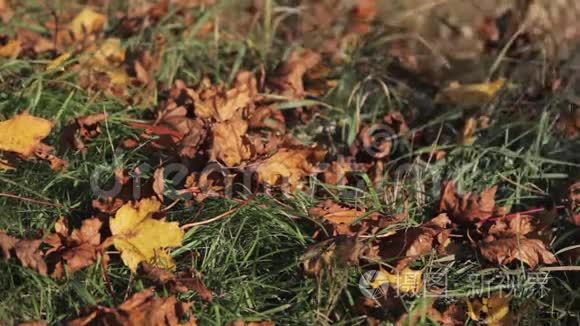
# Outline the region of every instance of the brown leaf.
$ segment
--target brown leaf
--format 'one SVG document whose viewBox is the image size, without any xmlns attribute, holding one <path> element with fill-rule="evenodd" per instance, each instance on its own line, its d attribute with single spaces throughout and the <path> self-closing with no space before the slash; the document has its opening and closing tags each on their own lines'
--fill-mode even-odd
<svg viewBox="0 0 580 326">
<path fill-rule="evenodd" d="M 1 19 L 4 24 L 7 24 L 14 14 L 14 12 L 10 4 L 10 0 L 0 0 L 0 21 Z"/>
<path fill-rule="evenodd" d="M 101 134 L 101 128 L 100 126 L 101 122 L 105 121 L 107 117 L 107 113 L 100 113 L 76 118 L 75 120 L 64 128 L 61 134 L 61 139 L 75 149 L 85 152 L 87 151 L 87 146 L 85 145 L 85 141 L 91 141 Z"/>
<path fill-rule="evenodd" d="M 79 270 L 95 263 L 101 254 L 99 246 L 101 243 L 100 229 L 103 223 L 97 218 L 87 219 L 83 220 L 81 228 L 75 229 L 69 234 L 69 229 L 67 219 L 63 217 L 55 224 L 55 233 L 50 234 L 44 239 L 44 243 L 48 244 L 51 248 L 45 253 L 49 258 L 56 261 L 55 270 L 52 275 L 55 278 L 62 278 L 64 271 L 64 264 L 69 272 L 73 273 Z"/>
<path fill-rule="evenodd" d="M 52 146 L 47 145 L 43 143 L 39 143 L 36 147 L 34 152 L 35 156 L 41 159 L 49 162 L 52 170 L 57 171 L 65 170 L 68 165 L 67 161 L 60 158 L 53 154 L 54 150 Z"/>
<path fill-rule="evenodd" d="M 150 325 L 188 325 L 192 326 L 197 325 L 194 317 L 190 316 L 184 323 L 179 323 L 183 319 L 189 309 L 189 305 L 178 301 L 175 296 L 171 296 L 164 298 L 157 297 L 152 289 L 147 289 L 135 294 L 129 299 L 116 308 L 98 306 L 90 313 L 84 316 L 71 321 L 67 324 L 73 326 L 96 325 L 127 325 L 131 326 Z"/>
<path fill-rule="evenodd" d="M 403 315 L 399 318 L 396 324 L 397 326 L 410 325 L 419 325 L 422 318 L 427 317 L 431 320 L 437 322 L 441 325 L 448 326 L 457 326 L 464 325 L 467 319 L 467 311 L 465 305 L 459 304 L 451 304 L 447 306 L 442 310 L 437 308 L 434 301 L 431 305 L 419 305 L 419 307 L 410 312 Z"/>
<path fill-rule="evenodd" d="M 465 224 L 470 225 L 488 218 L 493 215 L 495 208 L 495 194 L 497 190 L 497 186 L 492 187 L 485 190 L 479 195 L 475 195 L 468 193 L 463 195 L 457 194 L 454 182 L 448 182 L 444 184 L 439 204 L 439 212 L 443 212 L 447 213 L 453 222 L 460 224 Z"/>
<path fill-rule="evenodd" d="M 406 267 L 421 256 L 431 252 L 434 248 L 439 251 L 443 251 L 450 241 L 449 236 L 451 232 L 450 226 L 451 222 L 446 214 L 441 214 L 431 220 L 419 226 L 398 231 L 395 235 L 380 239 L 378 244 L 379 248 L 378 255 L 384 259 L 395 259 L 395 263 L 396 270 L 400 271 Z"/>
<path fill-rule="evenodd" d="M 580 226 L 580 182 L 575 183 L 569 187 L 568 194 L 568 198 L 570 202 L 571 218 L 572 222 L 577 225 Z"/>
<path fill-rule="evenodd" d="M 320 63 L 321 59 L 320 55 L 314 51 L 309 49 L 303 50 L 296 50 L 292 52 L 287 62 L 281 67 L 277 73 L 277 77 L 272 80 L 273 86 L 281 91 L 284 96 L 296 99 L 303 99 L 306 93 L 304 86 L 303 78 L 307 71 L 313 68 Z"/>
<path fill-rule="evenodd" d="M 334 238 L 328 239 L 310 246 L 301 258 L 302 264 L 302 268 L 305 274 L 309 276 L 318 276 L 328 270 L 335 268 L 341 268 L 350 265 L 358 265 L 361 252 L 364 246 L 360 240 L 355 237 L 339 236 Z"/>
<path fill-rule="evenodd" d="M 309 214 L 314 217 L 321 219 L 327 224 L 331 226 L 331 233 L 334 235 L 348 235 L 352 236 L 356 234 L 369 233 L 373 234 L 391 224 L 400 220 L 405 217 L 401 215 L 391 217 L 387 217 L 376 212 L 368 213 L 363 209 L 350 208 L 339 204 L 331 200 L 327 200 L 308 210 Z"/>
<path fill-rule="evenodd" d="M 542 240 L 515 236 L 499 238 L 488 237 L 479 243 L 479 248 L 482 255 L 488 260 L 498 264 L 505 265 L 517 260 L 525 263 L 534 269 L 539 263 L 552 264 L 557 262 L 556 257 L 549 250 Z"/>
<path fill-rule="evenodd" d="M 159 284 L 167 286 L 171 292 L 176 292 L 183 293 L 190 290 L 196 292 L 203 300 L 211 302 L 213 299 L 213 294 L 211 290 L 206 287 L 200 274 L 193 270 L 181 272 L 175 274 L 163 269 L 151 265 L 143 262 L 140 266 L 144 276 Z"/>
<path fill-rule="evenodd" d="M 229 326 L 274 326 L 277 324 L 273 321 L 251 321 L 237 320 L 227 324 Z"/>
<path fill-rule="evenodd" d="M 272 186 L 284 186 L 292 190 L 300 186 L 303 177 L 317 172 L 316 164 L 323 160 L 326 155 L 326 151 L 322 149 L 314 147 L 302 147 L 287 147 L 279 149 L 277 153 L 259 163 L 256 171 L 258 175 L 259 182 Z"/>
<path fill-rule="evenodd" d="M 213 144 L 211 152 L 212 159 L 218 159 L 223 162 L 226 166 L 231 167 L 239 165 L 250 158 L 252 153 L 249 143 L 245 135 L 248 129 L 248 125 L 246 121 L 238 119 L 216 123 L 213 128 Z"/>
<path fill-rule="evenodd" d="M 4 231 L 0 230 L 0 248 L 2 249 L 2 253 L 5 259 L 9 259 L 15 256 L 22 266 L 31 268 L 43 275 L 47 275 L 47 267 L 42 252 L 38 249 L 42 241 L 40 240 L 26 240 L 20 239 L 7 235 Z"/>
</svg>

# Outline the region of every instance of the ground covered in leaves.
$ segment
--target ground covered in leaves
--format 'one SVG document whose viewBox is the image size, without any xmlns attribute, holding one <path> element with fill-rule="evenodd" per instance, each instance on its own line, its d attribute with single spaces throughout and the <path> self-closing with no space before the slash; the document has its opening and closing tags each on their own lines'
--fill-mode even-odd
<svg viewBox="0 0 580 326">
<path fill-rule="evenodd" d="M 452 1 L 294 0 L 230 1 L 205 0 L 115 1 L 102 0 L 45 2 L 0 0 L 0 324 L 143 325 L 432 324 L 452 325 L 579 324 L 580 318 L 580 91 L 576 87 L 580 58 L 580 29 L 574 16 L 580 9 L 575 2 L 511 1 L 482 1 L 478 6 Z"/>
</svg>

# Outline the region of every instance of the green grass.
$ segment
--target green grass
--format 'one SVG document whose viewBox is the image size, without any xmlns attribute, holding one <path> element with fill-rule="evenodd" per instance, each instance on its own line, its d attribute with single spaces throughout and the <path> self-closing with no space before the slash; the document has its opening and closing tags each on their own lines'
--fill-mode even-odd
<svg viewBox="0 0 580 326">
<path fill-rule="evenodd" d="M 422 122 L 411 131 L 433 134 L 433 144 L 421 146 L 401 137 L 392 160 L 387 163 L 384 184 L 375 188 L 367 175 L 361 177 L 363 189 L 325 185 L 313 178 L 310 185 L 318 191 L 299 192 L 291 196 L 257 195 L 248 205 L 219 221 L 190 229 L 181 247 L 172 252 L 180 269 L 193 267 L 204 275 L 205 284 L 216 293 L 213 303 L 204 302 L 194 293 L 180 294 L 181 299 L 194 301 L 194 313 L 202 325 L 221 325 L 236 320 L 275 320 L 279 325 L 332 324 L 365 324 L 365 319 L 354 312 L 355 301 L 361 294 L 356 284 L 365 266 L 338 268 L 318 279 L 307 278 L 301 271 L 300 258 L 310 244 L 318 224 L 308 217 L 307 210 L 320 200 L 330 198 L 376 211 L 399 213 L 407 209 L 410 219 L 391 228 L 398 229 L 416 225 L 434 216 L 442 180 L 454 179 L 460 189 L 476 192 L 499 183 L 498 204 L 516 211 L 539 206 L 548 199 L 562 205 L 568 183 L 580 177 L 580 141 L 565 137 L 554 125 L 559 113 L 569 104 L 560 98 L 551 98 L 524 108 L 514 108 L 515 99 L 525 86 L 525 81 L 514 81 L 517 87 L 501 98 L 478 109 L 478 113 L 487 113 L 494 122 L 479 134 L 472 146 L 456 145 L 465 118 L 475 113 L 447 107 L 437 107 L 425 99 L 431 91 L 409 85 L 388 75 L 385 57 L 371 39 L 351 51 L 348 61 L 332 69 L 338 84 L 326 97 L 279 104 L 286 110 L 305 105 L 322 105 L 322 115 L 293 129 L 292 133 L 305 143 L 322 142 L 337 153 L 344 152 L 355 139 L 360 122 L 378 122 L 387 111 L 398 110 L 408 114 L 419 107 Z M 50 73 L 38 68 L 50 58 L 0 60 L 0 121 L 24 110 L 55 122 L 54 131 L 46 142 L 57 146 L 59 157 L 69 160 L 69 168 L 63 172 L 53 172 L 45 162 L 22 162 L 15 171 L 0 171 L 0 192 L 55 203 L 56 207 L 0 196 L 0 229 L 19 237 L 36 237 L 50 233 L 59 216 L 67 216 L 76 222 L 92 215 L 90 177 L 96 169 L 103 169 L 103 180 L 112 179 L 114 168 L 137 166 L 145 162 L 155 167 L 164 156 L 159 153 L 151 154 L 144 146 L 126 150 L 117 145 L 126 137 L 138 135 L 140 131 L 127 126 L 126 121 L 145 118 L 155 106 L 134 106 L 121 99 L 87 93 L 75 83 L 75 73 Z M 247 39 L 230 40 L 218 29 L 208 38 L 184 37 L 184 26 L 170 14 L 158 24 L 122 42 L 130 49 L 151 46 L 154 35 L 162 34 L 168 45 L 156 80 L 168 86 L 178 79 L 194 85 L 206 75 L 216 82 L 231 83 L 239 70 L 259 71 L 262 64 L 269 73 L 287 56 L 292 46 L 277 38 L 271 12 L 252 30 Z M 97 305 L 116 306 L 131 294 L 152 284 L 138 276 L 133 276 L 115 254 L 107 270 L 110 283 L 105 282 L 100 262 L 60 281 L 44 277 L 11 261 L 0 260 L 0 320 L 8 324 L 29 320 L 45 320 L 52 324 L 60 324 L 79 315 L 83 308 Z M 578 321 L 580 293 L 578 273 L 553 272 L 547 297 L 530 299 L 526 304 L 533 306 L 527 318 L 534 323 L 554 324 Z M 59 146 L 58 133 L 73 117 L 106 111 L 110 116 L 100 136 L 90 144 L 86 155 Z M 449 268 L 456 283 L 455 301 L 467 297 L 467 272 L 488 266 L 474 254 L 464 257 L 442 259 L 432 254 L 417 263 L 430 269 Z M 168 212 L 168 218 L 183 224 L 216 216 L 236 206 L 236 201 L 216 198 L 189 206 L 178 204 Z M 444 149 L 447 153 L 445 160 L 427 162 L 430 171 L 413 178 L 394 179 L 391 174 L 398 166 L 434 149 Z M 574 244 L 579 231 L 564 221 L 567 213 L 562 210 L 555 226 L 554 252 Z M 199 29 L 206 20 L 225 14 L 219 9 L 195 9 Z M 19 11 L 46 15 L 33 1 Z M 24 23 L 16 17 L 3 32 L 9 33 Z M 416 308 L 424 298 L 407 301 L 408 309 Z M 43 26 L 35 25 L 35 29 L 46 31 Z M 275 7 L 277 1 L 264 1 Z M 269 9 L 289 9 L 281 6 Z"/>
</svg>

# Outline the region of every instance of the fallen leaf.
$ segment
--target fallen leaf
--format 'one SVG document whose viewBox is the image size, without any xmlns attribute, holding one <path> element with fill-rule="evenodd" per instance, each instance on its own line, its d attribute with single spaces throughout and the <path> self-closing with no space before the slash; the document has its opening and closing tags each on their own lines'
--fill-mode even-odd
<svg viewBox="0 0 580 326">
<path fill-rule="evenodd" d="M 469 107 L 483 105 L 494 99 L 499 91 L 506 86 L 506 81 L 503 77 L 498 80 L 491 82 L 476 84 L 468 84 L 462 85 L 458 83 L 453 83 L 439 92 L 435 98 L 435 102 L 440 103 L 451 104 L 465 107 Z"/>
<path fill-rule="evenodd" d="M 571 220 L 576 225 L 580 226 L 580 182 L 575 183 L 569 187 L 568 194 L 568 198 L 570 202 Z"/>
<path fill-rule="evenodd" d="M 71 58 L 72 54 L 69 52 L 65 52 L 54 59 L 47 65 L 46 70 L 49 71 L 54 71 L 58 69 L 62 69 L 62 65 L 68 60 Z"/>
<path fill-rule="evenodd" d="M 512 298 L 508 295 L 501 292 L 497 292 L 488 297 L 467 300 L 468 316 L 473 320 L 477 322 L 481 322 L 487 325 L 493 325 L 497 326 L 502 325 L 510 325 L 513 323 L 509 305 Z"/>
<path fill-rule="evenodd" d="M 7 24 L 13 16 L 14 12 L 10 4 L 10 0 L 0 0 L 0 18 L 4 24 Z"/>
<path fill-rule="evenodd" d="M 195 318 L 191 315 L 185 320 L 186 315 L 189 310 L 189 304 L 178 301 L 175 296 L 170 296 L 165 298 L 161 298 L 155 295 L 154 289 L 146 289 L 135 294 L 126 301 L 116 308 L 111 308 L 102 306 L 98 306 L 88 314 L 68 322 L 67 324 L 71 326 L 100 325 L 126 325 L 130 326 L 153 325 L 165 325 L 169 326 L 178 325 L 186 325 L 193 326 L 197 325 Z"/>
<path fill-rule="evenodd" d="M 27 158 L 34 153 L 35 148 L 39 145 L 41 140 L 48 136 L 52 128 L 52 124 L 50 121 L 32 116 L 27 113 L 22 113 L 12 118 L 12 119 L 0 122 L 0 151 L 7 151 L 17 153 Z"/>
<path fill-rule="evenodd" d="M 287 62 L 278 70 L 277 75 L 272 81 L 273 86 L 281 91 L 283 95 L 295 99 L 303 99 L 306 93 L 304 86 L 303 78 L 307 71 L 313 68 L 320 63 L 321 59 L 320 55 L 314 51 L 309 49 L 303 50 L 296 50 L 291 53 Z"/>
<path fill-rule="evenodd" d="M 446 182 L 443 187 L 441 194 L 439 205 L 439 212 L 446 212 L 454 223 L 470 225 L 477 222 L 482 221 L 492 216 L 496 208 L 495 205 L 495 194 L 497 190 L 497 186 L 492 187 L 485 190 L 479 195 L 475 195 L 468 193 L 463 195 L 457 194 L 454 182 Z"/>
<path fill-rule="evenodd" d="M 525 263 L 533 269 L 540 263 L 551 264 L 558 262 L 556 258 L 549 250 L 542 240 L 515 236 L 501 238 L 489 237 L 480 242 L 478 246 L 481 253 L 487 260 L 498 264 L 505 265 L 510 263 L 515 260 L 518 260 Z"/>
<path fill-rule="evenodd" d="M 103 30 L 104 26 L 107 21 L 107 17 L 89 8 L 84 8 L 69 24 L 69 28 L 72 32 L 76 40 L 82 40 L 86 35 L 91 34 L 97 33 Z"/>
<path fill-rule="evenodd" d="M 101 134 L 101 122 L 105 121 L 107 117 L 107 113 L 99 113 L 75 118 L 73 122 L 68 124 L 61 132 L 61 140 L 73 148 L 84 152 L 88 149 L 85 142 L 93 140 Z"/>
<path fill-rule="evenodd" d="M 154 199 L 142 199 L 136 206 L 129 203 L 122 206 L 116 213 L 114 218 L 110 218 L 109 222 L 111 232 L 114 238 L 114 245 L 121 253 L 121 257 L 124 263 L 129 267 L 131 271 L 136 272 L 139 262 L 146 262 L 154 266 L 168 269 L 172 269 L 175 265 L 165 248 L 180 246 L 183 239 L 184 233 L 179 227 L 177 222 L 169 222 L 154 219 L 152 215 L 160 209 L 161 203 Z"/>
<path fill-rule="evenodd" d="M 223 162 L 226 166 L 231 167 L 238 165 L 251 157 L 252 153 L 250 145 L 245 137 L 245 135 L 248 129 L 248 125 L 246 121 L 239 119 L 216 123 L 213 128 L 213 144 L 211 152 L 211 157 L 214 159 L 218 159 Z"/>
<path fill-rule="evenodd" d="M 413 270 L 408 267 L 406 267 L 400 271 L 395 272 L 394 274 L 387 271 L 381 268 L 377 273 L 374 279 L 370 285 L 374 288 L 378 288 L 382 286 L 387 285 L 394 287 L 400 291 L 410 293 L 418 293 L 421 289 L 423 285 L 422 270 Z"/>
<path fill-rule="evenodd" d="M 100 255 L 99 245 L 101 244 L 101 239 L 100 230 L 102 223 L 99 219 L 95 218 L 87 219 L 83 220 L 81 228 L 70 231 L 68 225 L 67 218 L 61 217 L 55 225 L 55 232 L 47 236 L 43 242 L 47 244 L 51 247 L 46 253 L 47 259 L 53 259 L 57 260 L 52 276 L 56 278 L 61 278 L 64 274 L 64 264 L 71 274 L 79 270 L 95 263 Z"/>
<path fill-rule="evenodd" d="M 357 237 L 339 236 L 312 245 L 308 248 L 301 258 L 303 272 L 309 276 L 315 277 L 334 268 L 341 268 L 350 265 L 358 265 L 360 255 L 363 250 L 363 245 Z"/>
<path fill-rule="evenodd" d="M 151 265 L 143 262 L 140 266 L 144 276 L 159 284 L 165 285 L 172 292 L 184 293 L 191 290 L 197 293 L 203 300 L 211 302 L 213 299 L 213 292 L 205 286 L 202 275 L 194 270 L 180 272 L 175 274 L 163 269 Z"/>
<path fill-rule="evenodd" d="M 394 259 L 396 263 L 395 266 L 396 270 L 401 271 L 411 263 L 419 258 L 423 255 L 430 253 L 434 248 L 439 251 L 443 251 L 450 241 L 449 236 L 451 232 L 451 222 L 449 218 L 446 214 L 441 214 L 425 223 L 417 227 L 413 227 L 398 231 L 395 235 L 383 238 L 378 241 L 378 255 L 384 259 Z"/>
<path fill-rule="evenodd" d="M 47 275 L 47 266 L 44 260 L 43 254 L 39 248 L 43 240 L 30 240 L 18 239 L 8 235 L 4 231 L 0 230 L 0 246 L 5 259 L 10 259 L 14 255 L 23 267 L 28 267 L 39 272 L 41 275 Z"/>
<path fill-rule="evenodd" d="M 441 325 L 446 326 L 456 326 L 465 325 L 467 314 L 466 308 L 464 304 L 456 303 L 447 305 L 443 308 L 435 301 L 430 304 L 421 304 L 415 309 L 401 316 L 396 323 L 397 326 L 410 326 L 419 325 L 423 322 L 425 317 L 431 321 L 437 322 Z"/>
<path fill-rule="evenodd" d="M 2 45 L 0 45 L 0 57 L 3 57 L 14 58 L 18 56 L 22 49 L 21 42 L 17 39 L 12 39 L 14 40 L 9 40 L 6 44 Z"/>
<path fill-rule="evenodd" d="M 299 187 L 303 177 L 317 172 L 316 164 L 323 160 L 326 155 L 326 151 L 318 148 L 298 147 L 291 147 L 289 148 L 281 148 L 275 154 L 259 163 L 256 170 L 259 182 L 272 186 L 282 186 L 287 187 L 291 190 Z"/>
<path fill-rule="evenodd" d="M 227 324 L 229 326 L 274 326 L 277 324 L 273 321 L 251 321 L 237 320 Z"/>
<path fill-rule="evenodd" d="M 353 236 L 356 234 L 375 234 L 382 229 L 404 218 L 402 215 L 396 215 L 392 217 L 386 216 L 376 212 L 368 213 L 363 209 L 357 209 L 351 208 L 338 204 L 331 200 L 327 200 L 308 210 L 309 214 L 313 217 L 321 219 L 332 227 L 328 230 L 334 235 L 348 235 Z M 316 238 L 316 234 L 312 237 Z"/>
</svg>

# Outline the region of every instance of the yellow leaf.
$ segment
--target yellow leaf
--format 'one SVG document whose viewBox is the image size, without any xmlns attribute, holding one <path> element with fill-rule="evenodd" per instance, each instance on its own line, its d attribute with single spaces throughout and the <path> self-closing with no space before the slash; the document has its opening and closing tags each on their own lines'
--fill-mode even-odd
<svg viewBox="0 0 580 326">
<path fill-rule="evenodd" d="M 446 103 L 468 107 L 486 104 L 488 102 L 494 98 L 498 92 L 500 90 L 505 86 L 506 82 L 505 78 L 501 78 L 492 82 L 473 84 L 468 84 L 462 85 L 458 83 L 453 83 L 448 87 L 440 91 L 437 95 L 435 101 L 439 103 Z"/>
<path fill-rule="evenodd" d="M 56 70 L 56 69 L 61 67 L 71 56 L 71 53 L 69 52 L 65 52 L 56 58 L 51 61 L 47 66 L 46 69 L 47 71 L 51 71 Z"/>
<path fill-rule="evenodd" d="M 12 119 L 0 122 L 0 150 L 14 152 L 24 156 L 30 156 L 43 138 L 44 139 L 50 132 L 53 124 L 50 121 L 32 116 L 27 113 L 23 113 L 12 118 Z"/>
<path fill-rule="evenodd" d="M 398 289 L 403 292 L 418 293 L 422 286 L 422 270 L 413 270 L 407 267 L 400 272 L 393 274 L 389 273 L 389 272 L 382 269 L 379 270 L 374 280 L 371 284 L 372 288 L 377 288 L 384 284 L 388 284 Z"/>
<path fill-rule="evenodd" d="M 470 318 L 476 321 L 480 321 L 488 325 L 507 325 L 511 323 L 505 321 L 510 320 L 509 311 L 510 313 L 509 305 L 511 297 L 501 292 L 496 292 L 488 298 L 472 299 L 467 301 L 468 310 L 468 314 Z"/>
<path fill-rule="evenodd" d="M 17 57 L 21 50 L 21 42 L 18 40 L 9 40 L 5 45 L 1 46 L 0 47 L 0 57 Z"/>
<path fill-rule="evenodd" d="M 139 262 L 146 262 L 158 267 L 169 269 L 174 268 L 174 263 L 165 248 L 180 246 L 183 239 L 184 234 L 176 222 L 167 222 L 163 220 L 152 219 L 152 215 L 160 209 L 161 203 L 154 199 L 142 199 L 137 207 L 129 203 L 121 207 L 117 212 L 114 218 L 110 218 L 110 229 L 113 236 L 114 244 L 117 249 L 121 251 L 121 257 L 124 263 L 129 267 L 131 271 L 136 272 Z"/>
<path fill-rule="evenodd" d="M 84 8 L 71 22 L 69 27 L 76 39 L 78 40 L 82 38 L 86 35 L 98 32 L 102 30 L 108 18 L 104 15 L 94 11 L 88 8 Z"/>
<path fill-rule="evenodd" d="M 475 138 L 474 134 L 477 127 L 477 120 L 471 117 L 465 121 L 465 123 L 459 142 L 462 145 L 471 145 L 475 142 Z"/>
<path fill-rule="evenodd" d="M 104 69 L 108 68 L 112 65 L 117 65 L 122 63 L 125 59 L 125 50 L 121 44 L 121 40 L 117 38 L 108 38 L 101 45 L 95 53 L 92 59 L 92 63 L 98 66 L 99 68 Z"/>
</svg>

